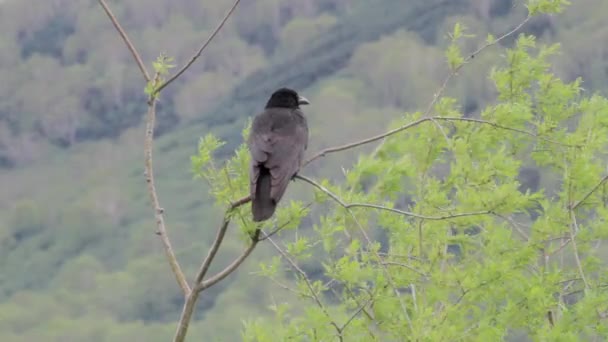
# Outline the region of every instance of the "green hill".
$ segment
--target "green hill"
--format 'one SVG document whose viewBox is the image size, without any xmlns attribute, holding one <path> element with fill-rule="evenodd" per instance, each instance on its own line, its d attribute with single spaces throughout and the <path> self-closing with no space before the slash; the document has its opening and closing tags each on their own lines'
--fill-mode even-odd
<svg viewBox="0 0 608 342">
<path fill-rule="evenodd" d="M 0 341 L 124 341 L 130 340 L 165 341 L 171 335 L 183 301 L 154 234 L 154 223 L 143 176 L 143 85 L 131 60 L 97 3 L 70 1 L 66 11 L 44 5 L 30 14 L 28 1 L 8 0 L 0 5 L 0 47 L 8 53 L 0 57 L 0 71 L 5 80 L 0 87 L 0 309 Z M 200 137 L 210 131 L 229 142 L 222 150 L 224 157 L 231 154 L 249 117 L 259 109 L 272 89 L 292 85 L 310 98 L 311 150 L 377 133 L 402 112 L 423 107 L 446 74 L 442 50 L 446 43 L 445 34 L 457 19 L 479 36 L 465 51 L 482 42 L 487 32 L 498 34 L 522 18 L 523 8 L 490 4 L 488 10 L 469 0 L 386 0 L 345 5 L 342 1 L 318 0 L 283 6 L 277 19 L 255 14 L 279 5 L 269 0 L 243 6 L 198 63 L 163 95 L 159 111 L 161 129 L 155 148 L 155 169 L 161 203 L 166 211 L 169 234 L 188 275 L 193 274 L 213 237 L 221 215 L 210 203 L 205 184 L 191 179 L 189 160 Z M 148 62 L 163 49 L 183 62 L 222 16 L 228 3 L 217 1 L 209 5 L 183 0 L 172 3 L 158 0 L 144 9 L 130 3 L 111 3 Z M 269 313 L 268 304 L 285 296 L 272 291 L 272 282 L 254 274 L 259 258 L 269 258 L 274 252 L 261 245 L 242 269 L 203 295 L 190 340 L 236 340 L 242 319 Z M 586 28 L 596 28 L 595 40 L 608 38 L 599 7 L 607 5 L 599 0 L 582 0 L 561 17 L 548 19 L 526 29 L 538 31 L 546 42 L 566 37 L 560 72 L 565 78 L 584 77 L 587 89 L 601 91 L 608 82 L 608 73 L 601 77 L 594 72 L 608 65 L 608 58 L 584 42 L 575 41 L 584 33 L 570 23 L 583 20 Z M 490 51 L 473 70 L 466 70 L 448 91 L 465 103 L 482 103 L 493 100 L 486 73 L 494 53 Z M 351 153 L 314 166 L 310 172 L 338 178 L 340 166 L 349 166 Z M 232 231 L 219 260 L 225 263 L 242 250 L 242 240 Z M 297 183 L 292 189 L 290 196 L 308 196 Z M 592 64 L 578 67 L 577 61 L 593 60 Z M 290 49 L 293 40 L 306 48 Z"/>
</svg>

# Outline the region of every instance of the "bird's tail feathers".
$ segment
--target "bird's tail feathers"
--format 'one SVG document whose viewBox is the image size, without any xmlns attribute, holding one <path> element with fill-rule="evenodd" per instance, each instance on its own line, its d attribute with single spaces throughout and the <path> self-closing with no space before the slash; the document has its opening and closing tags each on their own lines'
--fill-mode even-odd
<svg viewBox="0 0 608 342">
<path fill-rule="evenodd" d="M 252 210 L 253 220 L 257 222 L 267 220 L 274 214 L 277 204 L 271 197 L 271 177 L 270 170 L 260 166 L 260 172 L 257 181 L 254 199 L 252 201 Z"/>
</svg>

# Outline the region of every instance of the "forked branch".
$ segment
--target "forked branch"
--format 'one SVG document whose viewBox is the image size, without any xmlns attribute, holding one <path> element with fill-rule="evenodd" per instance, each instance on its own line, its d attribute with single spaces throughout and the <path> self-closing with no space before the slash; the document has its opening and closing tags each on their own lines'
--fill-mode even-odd
<svg viewBox="0 0 608 342">
<path fill-rule="evenodd" d="M 164 219 L 164 210 L 160 205 L 155 185 L 152 160 L 154 131 L 156 111 L 156 96 L 163 89 L 179 77 L 200 57 L 202 53 L 221 29 L 239 4 L 240 0 L 236 0 L 224 18 L 210 36 L 189 61 L 173 76 L 155 88 L 148 98 L 148 108 L 144 146 L 146 182 L 154 211 L 157 228 L 157 233 L 160 237 L 169 263 L 179 285 L 185 295 L 185 303 L 175 336 L 174 341 L 180 342 L 184 340 L 200 292 L 220 281 L 237 269 L 250 254 L 258 243 L 257 236 L 252 238 L 252 242 L 240 256 L 223 270 L 206 281 L 204 279 L 215 257 L 224 238 L 230 219 L 231 213 L 238 207 L 248 202 L 247 197 L 231 204 L 224 214 L 224 218 L 213 243 L 196 276 L 192 288 L 188 284 L 171 245 L 166 229 Z M 107 15 L 127 46 L 147 83 L 154 82 L 154 86 L 160 83 L 158 73 L 151 80 L 140 55 L 119 22 L 110 9 L 105 0 L 98 0 Z"/>
</svg>

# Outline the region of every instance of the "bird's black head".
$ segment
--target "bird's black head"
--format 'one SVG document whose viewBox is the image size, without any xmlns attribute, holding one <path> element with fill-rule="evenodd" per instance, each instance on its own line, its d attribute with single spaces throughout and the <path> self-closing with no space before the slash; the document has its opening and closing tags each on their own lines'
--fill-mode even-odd
<svg viewBox="0 0 608 342">
<path fill-rule="evenodd" d="M 306 105 L 311 103 L 307 99 L 297 94 L 297 92 L 291 89 L 287 88 L 280 88 L 273 93 L 267 103 L 266 108 L 274 108 L 278 107 L 285 108 L 299 108 L 300 105 Z"/>
</svg>

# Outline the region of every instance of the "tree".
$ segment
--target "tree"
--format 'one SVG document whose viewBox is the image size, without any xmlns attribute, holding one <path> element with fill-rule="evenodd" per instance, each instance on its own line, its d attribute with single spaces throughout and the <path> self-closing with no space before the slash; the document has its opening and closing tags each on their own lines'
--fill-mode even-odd
<svg viewBox="0 0 608 342">
<path fill-rule="evenodd" d="M 535 14 L 560 12 L 566 0 L 531 0 L 528 4 L 529 15 L 519 26 L 499 38 L 489 37 L 485 45 L 465 57 L 460 52 L 458 41 L 467 37 L 461 25 L 455 25 L 446 54 L 450 72 L 425 111 L 406 115 L 385 133 L 338 147 L 324 149 L 310 158 L 304 166 L 327 155 L 382 140 L 372 154 L 362 155 L 352 169 L 344 171 L 346 180 L 341 184 L 324 180 L 319 183 L 299 174 L 298 179 L 316 188 L 315 201 L 326 211 L 314 219 L 314 234 L 294 234 L 293 241 L 284 246 L 272 236 L 296 230 L 310 211 L 307 204 L 295 200 L 279 209 L 273 221 L 254 225 L 247 210 L 247 148 L 243 145 L 219 168 L 213 154 L 223 143 L 210 133 L 200 141 L 198 153 L 191 160 L 196 175 L 208 181 L 218 205 L 228 206 L 216 238 L 192 284 L 188 284 L 171 247 L 154 182 L 151 157 L 156 102 L 161 91 L 184 72 L 200 54 L 222 26 L 238 2 L 190 62 L 167 80 L 162 80 L 172 66 L 171 59 L 161 55 L 154 65 L 155 76 L 148 74 L 135 49 L 103 0 L 99 0 L 132 52 L 147 82 L 148 124 L 146 135 L 146 176 L 158 230 L 173 272 L 185 296 L 184 307 L 174 341 L 183 341 L 199 295 L 237 269 L 261 240 L 265 240 L 278 251 L 278 257 L 261 267 L 263 274 L 302 300 L 272 305 L 277 317 L 272 321 L 254 320 L 247 323 L 243 338 L 256 341 L 297 340 L 454 340 L 497 340 L 516 336 L 542 340 L 608 338 L 608 329 L 602 321 L 608 317 L 608 298 L 599 245 L 608 235 L 603 158 L 608 142 L 608 100 L 600 96 L 583 94 L 579 80 L 566 84 L 550 72 L 547 58 L 556 52 L 558 47 L 537 45 L 534 36 L 520 35 L 514 47 L 506 50 L 505 62 L 490 73 L 498 94 L 496 102 L 482 110 L 479 117 L 463 117 L 456 100 L 442 96 L 449 80 L 480 53 L 518 31 Z M 237 225 L 242 236 L 250 241 L 240 257 L 212 277 L 205 277 L 231 222 Z M 522 169 L 542 168 L 544 189 L 538 191 L 520 186 L 518 179 Z M 310 275 L 301 263 L 312 261 L 312 256 L 322 260 L 323 274 Z"/>
</svg>

